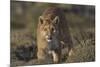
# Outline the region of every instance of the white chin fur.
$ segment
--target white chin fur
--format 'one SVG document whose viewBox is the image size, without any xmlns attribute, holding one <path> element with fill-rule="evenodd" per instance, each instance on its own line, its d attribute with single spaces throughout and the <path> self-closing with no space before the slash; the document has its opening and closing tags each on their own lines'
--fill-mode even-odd
<svg viewBox="0 0 100 67">
<path fill-rule="evenodd" d="M 51 42 L 51 40 L 46 40 L 49 42 Z"/>
</svg>

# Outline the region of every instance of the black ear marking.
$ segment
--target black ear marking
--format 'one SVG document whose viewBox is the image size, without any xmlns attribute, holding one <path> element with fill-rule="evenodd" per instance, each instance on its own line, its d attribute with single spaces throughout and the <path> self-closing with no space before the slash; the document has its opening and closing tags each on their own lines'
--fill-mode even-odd
<svg viewBox="0 0 100 67">
<path fill-rule="evenodd" d="M 55 24 L 59 23 L 59 18 L 60 17 L 56 16 L 53 21 L 54 24 L 55 22 Z"/>
<path fill-rule="evenodd" d="M 41 15 L 39 18 L 39 23 L 42 24 L 43 24 L 43 17 Z"/>
</svg>

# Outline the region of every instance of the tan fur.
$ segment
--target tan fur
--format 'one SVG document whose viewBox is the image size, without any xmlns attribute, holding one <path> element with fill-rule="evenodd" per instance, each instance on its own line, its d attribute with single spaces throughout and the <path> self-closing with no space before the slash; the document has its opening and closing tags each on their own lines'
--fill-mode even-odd
<svg viewBox="0 0 100 67">
<path fill-rule="evenodd" d="M 51 54 L 53 58 L 52 59 L 54 63 L 58 63 L 61 62 L 61 56 L 62 52 L 61 54 L 63 48 L 67 47 L 68 48 L 68 52 L 65 53 L 69 54 L 68 53 L 72 47 L 72 43 L 71 38 L 69 32 L 68 25 L 67 27 L 67 22 L 65 18 L 63 10 L 59 8 L 55 7 L 51 7 L 47 9 L 43 12 L 43 14 L 39 17 L 39 21 L 37 29 L 37 45 L 38 49 L 37 56 L 39 60 L 44 60 L 49 58 Z M 50 40 L 47 38 L 51 37 L 52 39 Z"/>
</svg>

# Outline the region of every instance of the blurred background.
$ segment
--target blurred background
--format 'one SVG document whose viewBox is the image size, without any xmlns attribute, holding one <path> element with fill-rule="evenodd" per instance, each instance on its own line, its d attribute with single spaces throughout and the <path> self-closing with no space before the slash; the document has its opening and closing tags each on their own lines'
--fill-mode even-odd
<svg viewBox="0 0 100 67">
<path fill-rule="evenodd" d="M 73 52 L 72 56 L 68 57 L 64 63 L 82 62 L 86 62 L 95 61 L 95 6 L 91 5 L 82 5 L 66 4 L 48 3 L 37 2 L 33 2 L 17 1 L 11 1 L 11 19 L 10 25 L 11 25 L 10 31 L 11 43 L 11 65 L 24 65 L 41 64 L 45 64 L 43 63 L 37 63 L 36 59 L 33 58 L 36 58 L 36 30 L 38 21 L 38 17 L 42 14 L 45 9 L 51 6 L 56 6 L 62 8 L 64 10 L 66 18 L 68 22 L 70 32 L 72 40 L 74 47 L 74 54 Z"/>
</svg>

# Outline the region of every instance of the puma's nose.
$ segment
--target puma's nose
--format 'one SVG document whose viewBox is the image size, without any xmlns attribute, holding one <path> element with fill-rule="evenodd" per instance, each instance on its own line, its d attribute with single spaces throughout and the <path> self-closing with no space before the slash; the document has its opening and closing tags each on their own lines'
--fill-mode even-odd
<svg viewBox="0 0 100 67">
<path fill-rule="evenodd" d="M 50 37 L 46 40 L 49 42 L 53 41 L 52 40 L 52 37 Z"/>
<path fill-rule="evenodd" d="M 46 36 L 47 41 L 50 42 L 52 39 L 52 37 L 48 36 Z"/>
<path fill-rule="evenodd" d="M 52 40 L 52 37 L 47 38 L 50 40 Z"/>
</svg>

